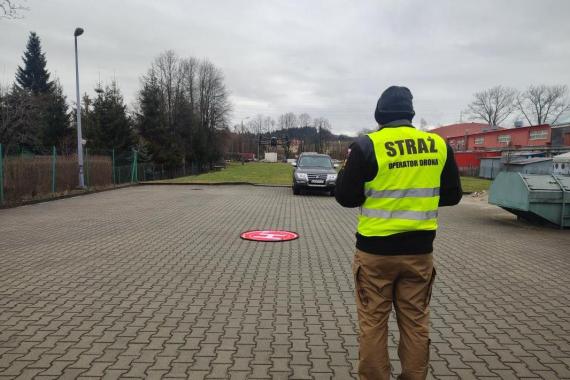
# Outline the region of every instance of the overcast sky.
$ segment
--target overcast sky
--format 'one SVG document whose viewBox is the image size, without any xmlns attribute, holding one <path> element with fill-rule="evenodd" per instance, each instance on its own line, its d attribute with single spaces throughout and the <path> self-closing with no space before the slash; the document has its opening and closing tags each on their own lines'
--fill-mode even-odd
<svg viewBox="0 0 570 380">
<path fill-rule="evenodd" d="M 86 33 L 79 38 L 81 91 L 91 93 L 99 79 L 105 84 L 116 78 L 128 104 L 135 102 L 141 75 L 145 73 L 154 57 L 167 49 L 173 49 L 181 56 L 206 57 L 223 70 L 233 105 L 233 123 L 260 113 L 276 118 L 284 112 L 307 113 L 314 117 L 323 116 L 330 120 L 335 132 L 351 133 L 374 126 L 373 112 L 379 95 L 388 85 L 407 85 L 414 95 L 417 125 L 423 117 L 431 126 L 456 122 L 475 92 L 499 84 L 523 89 L 529 84 L 570 84 L 570 1 L 523 0 L 435 1 L 344 1 L 336 0 L 310 1 L 122 0 L 27 0 L 28 11 L 18 20 L 0 19 L 0 82 L 4 85 L 12 83 L 30 32 L 35 31 L 40 36 L 50 72 L 60 79 L 70 102 L 75 98 L 73 43 L 73 32 L 76 26 L 84 27 Z"/>
</svg>

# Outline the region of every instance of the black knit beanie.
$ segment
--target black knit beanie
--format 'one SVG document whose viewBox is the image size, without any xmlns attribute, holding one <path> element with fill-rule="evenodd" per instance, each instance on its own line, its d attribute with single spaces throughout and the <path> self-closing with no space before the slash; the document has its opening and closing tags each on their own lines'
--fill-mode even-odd
<svg viewBox="0 0 570 380">
<path fill-rule="evenodd" d="M 411 92 L 407 87 L 391 86 L 384 91 L 378 100 L 375 112 L 375 120 L 381 125 L 389 123 L 389 122 L 401 119 L 406 119 L 411 121 L 415 115 L 412 102 L 413 97 Z"/>
</svg>

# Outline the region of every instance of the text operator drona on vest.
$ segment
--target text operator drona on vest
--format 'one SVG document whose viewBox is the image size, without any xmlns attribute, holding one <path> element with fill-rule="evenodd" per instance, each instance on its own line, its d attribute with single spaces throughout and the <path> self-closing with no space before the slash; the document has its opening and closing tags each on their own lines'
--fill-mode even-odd
<svg viewBox="0 0 570 380">
<path fill-rule="evenodd" d="M 390 141 L 386 141 L 384 144 L 387 156 L 393 158 L 408 158 L 410 159 L 399 160 L 388 163 L 388 169 L 397 169 L 426 166 L 435 166 L 439 164 L 438 158 L 425 158 L 425 156 L 421 159 L 414 159 L 413 155 L 426 154 L 434 154 L 438 153 L 435 140 L 431 137 L 424 138 L 420 137 L 418 138 L 409 138 Z"/>
</svg>

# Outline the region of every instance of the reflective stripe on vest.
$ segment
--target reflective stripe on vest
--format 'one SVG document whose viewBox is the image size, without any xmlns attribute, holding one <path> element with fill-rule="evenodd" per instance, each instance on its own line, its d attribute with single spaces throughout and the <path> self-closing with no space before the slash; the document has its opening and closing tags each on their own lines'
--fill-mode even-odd
<svg viewBox="0 0 570 380">
<path fill-rule="evenodd" d="M 365 192 L 366 197 L 377 198 L 394 198 L 417 197 L 430 197 L 439 196 L 440 188 L 417 188 L 415 189 L 391 190 L 384 190 L 378 191 L 370 189 Z"/>
<path fill-rule="evenodd" d="M 438 212 L 437 210 L 431 211 L 394 211 L 374 209 L 370 209 L 362 208 L 362 215 L 375 218 L 392 219 L 392 218 L 397 219 L 420 220 L 427 220 L 437 218 Z"/>
<path fill-rule="evenodd" d="M 447 158 L 447 147 L 445 141 L 438 135 L 417 130 L 414 127 L 387 127 L 368 135 L 374 146 L 375 157 L 378 164 L 378 174 L 370 181 L 365 183 L 364 188 L 365 200 L 361 208 L 358 226 L 358 234 L 365 236 L 387 236 L 404 232 L 423 230 L 436 230 L 440 189 L 440 177 Z"/>
</svg>

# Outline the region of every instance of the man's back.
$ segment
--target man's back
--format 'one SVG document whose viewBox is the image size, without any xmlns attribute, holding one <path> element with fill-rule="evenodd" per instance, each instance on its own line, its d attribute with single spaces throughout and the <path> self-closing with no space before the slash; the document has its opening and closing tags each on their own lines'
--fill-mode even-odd
<svg viewBox="0 0 570 380">
<path fill-rule="evenodd" d="M 438 221 L 437 207 L 457 204 L 461 198 L 461 185 L 452 149 L 439 136 L 416 130 L 410 122 L 414 115 L 411 92 L 407 88 L 394 86 L 387 89 L 379 99 L 374 117 L 380 126 L 379 130 L 361 138 L 351 145 L 346 162 L 338 175 L 335 196 L 338 202 L 345 207 L 361 207 L 356 236 L 356 251 L 353 263 L 356 301 L 360 331 L 359 376 L 363 379 L 389 379 L 390 367 L 387 346 L 387 324 L 393 303 L 395 308 L 400 332 L 399 354 L 402 366 L 401 379 L 426 379 L 429 358 L 429 303 L 435 275 L 432 252 Z"/>
</svg>

